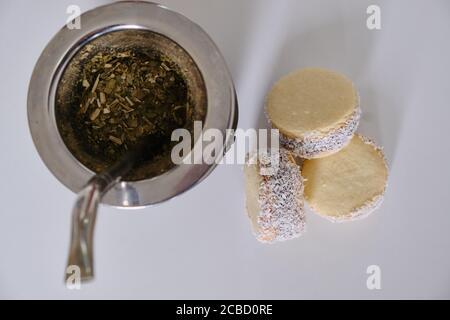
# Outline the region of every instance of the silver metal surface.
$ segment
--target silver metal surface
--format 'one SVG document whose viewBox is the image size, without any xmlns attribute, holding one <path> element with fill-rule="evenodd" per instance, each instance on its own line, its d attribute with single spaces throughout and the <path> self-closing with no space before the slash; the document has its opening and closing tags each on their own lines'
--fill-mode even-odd
<svg viewBox="0 0 450 320">
<path fill-rule="evenodd" d="M 72 231 L 70 248 L 67 267 L 78 266 L 80 271 L 81 281 L 91 280 L 94 276 L 94 262 L 93 245 L 95 221 L 97 216 L 98 206 L 104 196 L 110 188 L 121 181 L 122 177 L 128 173 L 134 166 L 143 152 L 145 146 L 149 144 L 154 145 L 156 140 L 160 137 L 146 137 L 136 146 L 127 153 L 124 154 L 117 162 L 98 174 L 94 175 L 78 194 L 72 213 Z M 66 277 L 70 278 L 70 273 L 66 273 Z"/>
<path fill-rule="evenodd" d="M 67 267 L 78 266 L 80 273 L 81 280 L 86 281 L 92 279 L 94 275 L 93 236 L 98 207 L 104 193 L 113 184 L 100 183 L 95 179 L 89 181 L 85 187 L 79 193 L 72 212 L 72 230 L 69 254 L 67 263 Z M 70 273 L 66 273 L 66 278 L 70 277 Z"/>
<path fill-rule="evenodd" d="M 30 83 L 28 95 L 28 117 L 30 129 L 34 143 L 42 159 L 51 172 L 65 185 L 76 193 L 80 192 L 94 173 L 79 162 L 69 151 L 60 137 L 55 120 L 55 93 L 63 70 L 75 53 L 88 42 L 104 34 L 119 30 L 138 29 L 156 32 L 169 38 L 186 50 L 195 62 L 203 77 L 207 93 L 207 108 L 203 131 L 213 127 L 223 132 L 225 148 L 232 143 L 230 136 L 226 134 L 226 129 L 237 127 L 237 102 L 233 83 L 225 62 L 217 47 L 208 35 L 197 25 L 182 15 L 157 4 L 146 2 L 131 2 L 125 1 L 96 8 L 81 15 L 81 29 L 70 29 L 63 27 L 49 43 L 42 53 L 34 69 Z M 180 165 L 154 178 L 132 182 L 123 181 L 111 188 L 102 199 L 102 203 L 120 207 L 139 207 L 157 203 L 171 198 L 187 190 L 207 176 L 216 165 L 200 164 L 198 165 Z"/>
</svg>

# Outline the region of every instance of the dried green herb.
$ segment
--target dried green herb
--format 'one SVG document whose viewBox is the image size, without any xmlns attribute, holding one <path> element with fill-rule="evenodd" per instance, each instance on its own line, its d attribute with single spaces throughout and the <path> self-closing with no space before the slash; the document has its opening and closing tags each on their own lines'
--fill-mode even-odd
<svg viewBox="0 0 450 320">
<path fill-rule="evenodd" d="M 79 105 L 73 115 L 72 126 L 78 134 L 87 152 L 109 163 L 113 162 L 144 136 L 155 134 L 166 137 L 169 144 L 172 131 L 193 122 L 193 112 L 190 108 L 186 82 L 178 71 L 176 65 L 158 52 L 150 50 L 131 50 L 110 49 L 97 52 L 85 62 L 78 85 L 81 97 Z"/>
<path fill-rule="evenodd" d="M 69 152 L 84 166 L 90 170 L 97 173 L 103 171 L 126 153 L 130 151 L 139 140 L 150 141 L 155 137 L 164 143 L 150 146 L 123 180 L 133 181 L 151 178 L 166 172 L 176 165 L 171 161 L 171 149 L 178 142 L 172 142 L 170 138 L 174 129 L 179 128 L 187 129 L 193 138 L 193 128 L 194 120 L 204 121 L 207 109 L 207 95 L 205 83 L 201 71 L 187 51 L 170 39 L 156 33 L 144 30 L 119 30 L 95 38 L 76 52 L 65 67 L 58 82 L 55 95 L 55 118 L 59 133 Z"/>
</svg>

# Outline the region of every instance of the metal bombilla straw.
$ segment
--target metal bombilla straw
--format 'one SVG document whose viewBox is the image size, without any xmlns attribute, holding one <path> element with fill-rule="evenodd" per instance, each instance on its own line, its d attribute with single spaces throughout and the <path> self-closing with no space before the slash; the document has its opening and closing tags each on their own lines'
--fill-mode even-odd
<svg viewBox="0 0 450 320">
<path fill-rule="evenodd" d="M 93 279 L 94 275 L 93 248 L 93 236 L 98 207 L 102 197 L 132 169 L 139 159 L 144 156 L 144 151 L 150 151 L 149 157 L 154 155 L 164 140 L 159 134 L 153 134 L 142 138 L 138 143 L 116 162 L 102 172 L 93 176 L 78 194 L 72 213 L 72 231 L 70 248 L 67 267 L 76 266 L 79 268 L 81 281 L 87 281 Z M 71 275 L 66 273 L 66 279 Z"/>
</svg>

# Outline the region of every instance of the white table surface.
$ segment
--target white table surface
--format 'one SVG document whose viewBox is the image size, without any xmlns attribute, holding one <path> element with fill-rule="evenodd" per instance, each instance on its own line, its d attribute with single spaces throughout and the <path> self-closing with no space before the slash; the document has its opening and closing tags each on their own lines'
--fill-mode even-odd
<svg viewBox="0 0 450 320">
<path fill-rule="evenodd" d="M 173 0 L 162 2 L 200 24 L 213 38 L 224 54 L 235 81 L 240 105 L 239 128 L 263 126 L 262 106 L 265 93 L 276 79 L 294 69 L 307 66 L 321 66 L 341 71 L 355 81 L 360 91 L 363 113 L 360 130 L 384 146 L 390 167 L 389 188 L 382 208 L 365 220 L 344 224 L 332 224 L 308 211 L 308 229 L 303 237 L 284 243 L 264 246 L 255 240 L 244 212 L 244 193 L 242 168 L 238 166 L 220 166 L 201 184 L 187 193 L 166 203 L 138 211 L 126 211 L 102 207 L 97 221 L 95 239 L 96 280 L 78 290 L 67 290 L 62 281 L 68 251 L 70 214 L 75 195 L 57 181 L 46 168 L 35 150 L 29 133 L 26 114 L 26 98 L 29 79 L 36 60 L 49 40 L 67 20 L 66 6 L 77 3 L 84 11 L 108 1 L 54 0 L 41 1 L 1 0 L 0 5 L 0 111 L 0 157 L 3 181 L 0 185 L 0 298 L 54 298 L 69 299 L 92 298 L 361 298 L 450 298 L 450 143 L 450 94 L 450 1 L 356 1 L 194 0 Z M 370 3 L 381 6 L 382 30 L 370 31 L 366 28 L 366 8 Z M 368 290 L 366 269 L 370 264 L 381 267 L 381 290 Z"/>
</svg>

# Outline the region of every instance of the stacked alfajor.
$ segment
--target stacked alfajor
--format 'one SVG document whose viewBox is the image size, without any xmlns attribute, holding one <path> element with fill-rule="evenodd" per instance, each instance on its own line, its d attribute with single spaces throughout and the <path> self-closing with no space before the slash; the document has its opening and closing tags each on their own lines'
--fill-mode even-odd
<svg viewBox="0 0 450 320">
<path fill-rule="evenodd" d="M 266 242 L 290 239 L 299 236 L 305 225 L 303 201 L 305 201 L 314 212 L 334 222 L 348 221 L 365 217 L 381 205 L 386 188 L 388 172 L 383 150 L 371 140 L 356 133 L 361 115 L 359 95 L 353 83 L 346 77 L 336 72 L 319 68 L 306 68 L 288 74 L 275 83 L 266 98 L 265 113 L 272 128 L 279 129 L 281 162 L 291 166 L 296 165 L 298 170 L 283 170 L 270 178 L 258 176 L 258 162 L 247 163 L 245 168 L 247 203 L 247 212 L 252 222 L 253 229 L 259 240 Z M 271 216 L 275 211 L 277 219 L 268 220 L 263 217 Z M 280 189 L 268 188 L 268 186 L 284 185 Z M 297 199 L 286 206 L 285 199 Z M 270 236 L 266 236 L 261 230 L 270 230 Z M 283 181 L 296 182 L 293 187 Z M 281 232 L 293 229 L 299 232 Z M 268 189 L 271 201 L 267 201 Z M 294 225 L 288 225 L 290 220 Z M 285 206 L 291 209 L 284 210 Z"/>
</svg>

